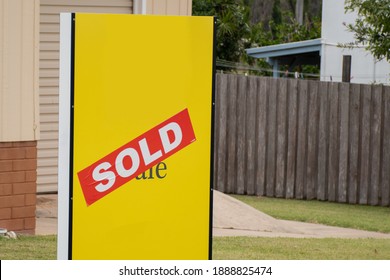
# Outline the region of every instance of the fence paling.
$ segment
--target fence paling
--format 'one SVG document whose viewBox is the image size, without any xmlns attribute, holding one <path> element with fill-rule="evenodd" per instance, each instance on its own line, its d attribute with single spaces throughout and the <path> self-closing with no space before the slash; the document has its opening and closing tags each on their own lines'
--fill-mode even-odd
<svg viewBox="0 0 390 280">
<path fill-rule="evenodd" d="M 290 79 L 276 79 L 264 77 L 251 77 L 228 74 L 217 74 L 216 84 L 215 167 L 215 189 L 228 193 L 232 193 L 303 199 L 313 199 L 352 203 L 390 206 L 390 88 L 385 86 L 321 82 Z"/>
<path fill-rule="evenodd" d="M 246 132 L 246 151 L 245 151 L 247 159 L 246 171 L 245 176 L 246 180 L 245 187 L 245 193 L 252 195 L 256 194 L 255 187 L 255 174 L 256 166 L 255 162 L 256 158 L 256 154 L 255 150 L 256 146 L 256 105 L 257 97 L 256 99 L 257 87 L 257 81 L 256 77 L 250 77 L 248 87 L 247 93 L 246 108 L 247 106 L 246 115 L 246 126 L 245 124 Z"/>
<path fill-rule="evenodd" d="M 390 136 L 390 87 L 385 87 L 383 98 L 383 121 L 382 125 L 383 129 L 383 143 L 381 171 L 381 205 L 385 206 L 390 204 L 390 187 L 389 189 L 390 181 L 390 140 L 389 142 Z"/>
</svg>

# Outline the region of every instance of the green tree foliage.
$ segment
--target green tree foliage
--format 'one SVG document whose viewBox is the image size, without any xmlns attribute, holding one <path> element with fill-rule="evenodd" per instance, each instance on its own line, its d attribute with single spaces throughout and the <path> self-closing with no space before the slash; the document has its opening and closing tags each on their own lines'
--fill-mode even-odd
<svg viewBox="0 0 390 280">
<path fill-rule="evenodd" d="M 193 15 L 204 16 L 216 16 L 216 22 L 217 32 L 216 36 L 217 44 L 216 48 L 217 58 L 220 59 L 237 62 L 241 60 L 241 57 L 245 54 L 245 50 L 248 46 L 248 39 L 250 38 L 251 30 L 249 24 L 249 10 L 242 0 L 193 0 Z"/>
<path fill-rule="evenodd" d="M 270 45 L 277 44 L 293 42 L 305 40 L 315 39 L 321 37 L 321 24 L 320 19 L 316 19 L 313 21 L 307 21 L 300 25 L 295 19 L 291 13 L 289 13 L 284 16 L 285 19 L 279 24 L 271 20 L 269 24 L 271 28 L 269 31 L 264 31 L 261 26 L 254 26 L 253 29 L 261 29 L 254 34 L 258 34 L 261 32 L 266 33 L 265 37 L 271 41 L 258 40 L 257 38 L 253 38 L 254 44 L 257 42 L 258 46 Z"/>
<path fill-rule="evenodd" d="M 272 14 L 272 18 L 274 23 L 277 24 L 281 24 L 282 22 L 282 14 L 281 9 L 280 0 L 275 0 L 273 7 Z"/>
<path fill-rule="evenodd" d="M 264 61 L 258 59 L 254 59 L 246 55 L 245 49 L 250 48 L 304 40 L 319 38 L 321 35 L 321 22 L 319 18 L 311 20 L 307 16 L 305 22 L 301 25 L 297 23 L 292 12 L 283 11 L 279 0 L 276 0 L 273 5 L 272 19 L 266 24 L 262 22 L 255 23 L 251 23 L 250 16 L 250 4 L 253 0 L 193 0 L 193 15 L 204 16 L 216 16 L 216 24 L 217 32 L 216 37 L 217 43 L 216 47 L 217 59 L 233 62 L 244 62 L 253 65 L 270 68 Z"/>
<path fill-rule="evenodd" d="M 349 30 L 354 33 L 355 41 L 345 45 L 345 47 L 354 47 L 360 44 L 364 44 L 369 52 L 371 52 L 374 57 L 379 60 L 384 59 L 390 62 L 390 0 L 345 0 L 345 8 L 346 12 L 356 11 L 358 15 L 354 23 L 346 25 Z"/>
</svg>

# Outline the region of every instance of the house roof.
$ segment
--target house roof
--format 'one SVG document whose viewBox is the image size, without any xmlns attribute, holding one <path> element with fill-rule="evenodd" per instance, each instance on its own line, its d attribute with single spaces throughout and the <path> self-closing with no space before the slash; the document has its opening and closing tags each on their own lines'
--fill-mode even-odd
<svg viewBox="0 0 390 280">
<path fill-rule="evenodd" d="M 321 52 L 322 40 L 321 38 L 317 39 L 296 42 L 267 46 L 247 49 L 246 51 L 248 55 L 253 57 L 260 58 L 279 58 L 292 55 L 310 53 L 317 52 Z"/>
</svg>

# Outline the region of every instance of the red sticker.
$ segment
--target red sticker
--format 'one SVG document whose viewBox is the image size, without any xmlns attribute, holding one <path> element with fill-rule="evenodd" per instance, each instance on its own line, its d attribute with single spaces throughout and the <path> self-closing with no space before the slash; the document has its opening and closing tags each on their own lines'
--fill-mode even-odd
<svg viewBox="0 0 390 280">
<path fill-rule="evenodd" d="M 182 149 L 196 140 L 187 108 L 134 139 L 109 154 L 78 173 L 79 182 L 80 182 L 87 205 L 90 205 L 136 177 L 155 165 Z"/>
</svg>

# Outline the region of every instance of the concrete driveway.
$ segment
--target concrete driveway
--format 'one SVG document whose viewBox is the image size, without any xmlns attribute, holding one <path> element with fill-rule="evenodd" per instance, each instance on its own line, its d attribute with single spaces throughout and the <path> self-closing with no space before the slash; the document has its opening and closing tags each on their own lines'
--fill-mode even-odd
<svg viewBox="0 0 390 280">
<path fill-rule="evenodd" d="M 280 220 L 273 218 L 236 199 L 217 191 L 214 191 L 213 224 L 213 236 L 250 236 L 273 237 L 315 238 L 324 238 L 328 237 L 341 238 L 390 238 L 390 234 L 387 234 L 365 231 L 327 226 L 322 225 L 290 221 Z M 37 205 L 36 234 L 40 235 L 57 234 L 57 195 L 37 195 Z"/>
<path fill-rule="evenodd" d="M 281 220 L 276 219 L 259 211 L 252 207 L 236 199 L 217 191 L 214 191 L 213 236 L 251 236 L 274 237 L 314 238 L 325 238 L 329 237 L 340 238 L 390 238 L 390 234 L 385 234 L 381 233 L 358 230 L 307 223 L 291 221 Z"/>
</svg>

